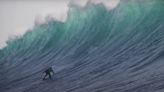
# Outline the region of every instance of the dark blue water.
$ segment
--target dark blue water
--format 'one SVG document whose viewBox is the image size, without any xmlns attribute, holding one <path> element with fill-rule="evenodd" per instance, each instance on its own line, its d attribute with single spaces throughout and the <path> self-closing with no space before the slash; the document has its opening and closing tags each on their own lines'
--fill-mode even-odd
<svg viewBox="0 0 164 92">
<path fill-rule="evenodd" d="M 9 45 L 0 51 L 0 92 L 164 92 L 164 0 L 122 0 L 118 6 L 114 9 L 109 11 L 101 4 L 96 5 L 90 4 L 83 9 L 76 7 L 70 7 L 69 16 L 66 22 L 63 23 L 58 21 L 50 21 L 49 23 L 34 27 L 31 31 L 27 32 L 24 36 L 7 42 Z M 42 74 L 45 68 L 50 66 L 54 66 L 56 71 L 55 75 L 53 76 L 53 80 L 42 81 Z"/>
</svg>

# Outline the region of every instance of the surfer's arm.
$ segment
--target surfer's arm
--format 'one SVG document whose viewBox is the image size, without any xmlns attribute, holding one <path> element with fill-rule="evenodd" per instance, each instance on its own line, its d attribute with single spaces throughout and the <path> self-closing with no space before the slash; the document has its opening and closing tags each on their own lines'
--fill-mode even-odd
<svg viewBox="0 0 164 92">
<path fill-rule="evenodd" d="M 53 69 L 50 71 L 54 74 L 55 73 Z"/>
</svg>

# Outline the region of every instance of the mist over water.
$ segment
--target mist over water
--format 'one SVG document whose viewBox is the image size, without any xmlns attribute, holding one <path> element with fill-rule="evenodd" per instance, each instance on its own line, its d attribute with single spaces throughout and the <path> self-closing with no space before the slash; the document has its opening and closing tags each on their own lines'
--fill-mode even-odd
<svg viewBox="0 0 164 92">
<path fill-rule="evenodd" d="M 102 4 L 88 4 L 86 7 L 82 8 L 74 6 L 70 7 L 66 22 L 61 22 L 52 20 L 45 24 L 40 25 L 33 28 L 32 31 L 27 32 L 23 37 L 8 41 L 8 46 L 0 51 L 0 91 L 5 92 L 76 92 L 164 92 L 164 66 L 164 37 L 164 2 L 161 0 L 122 0 L 116 8 L 109 10 Z M 42 74 L 43 70 L 50 66 L 56 67 L 56 72 L 52 80 L 42 81 Z"/>
</svg>

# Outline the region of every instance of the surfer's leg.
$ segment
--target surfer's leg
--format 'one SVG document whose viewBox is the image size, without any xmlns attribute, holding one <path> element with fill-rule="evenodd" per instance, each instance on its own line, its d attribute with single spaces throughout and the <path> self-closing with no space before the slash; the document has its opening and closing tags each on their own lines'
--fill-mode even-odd
<svg viewBox="0 0 164 92">
<path fill-rule="evenodd" d="M 44 81 L 45 79 L 47 75 L 47 73 L 43 78 Z"/>
<path fill-rule="evenodd" d="M 49 78 L 52 79 L 51 74 L 50 72 L 49 74 Z"/>
</svg>

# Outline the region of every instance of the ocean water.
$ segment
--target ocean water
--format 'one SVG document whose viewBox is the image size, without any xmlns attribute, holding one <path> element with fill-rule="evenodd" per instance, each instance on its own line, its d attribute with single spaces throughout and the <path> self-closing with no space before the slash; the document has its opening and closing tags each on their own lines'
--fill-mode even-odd
<svg viewBox="0 0 164 92">
<path fill-rule="evenodd" d="M 61 22 L 53 20 L 39 26 L 36 26 L 21 37 L 16 38 L 7 42 L 8 46 L 0 50 L 0 92 L 164 92 L 164 0 L 122 0 L 118 6 L 112 10 L 107 10 L 103 4 L 88 4 L 84 9 L 76 6 L 71 6 L 69 10 L 67 22 Z M 53 80 L 42 81 L 43 73 L 44 69 L 54 65 L 56 72 L 53 76 Z"/>
</svg>

